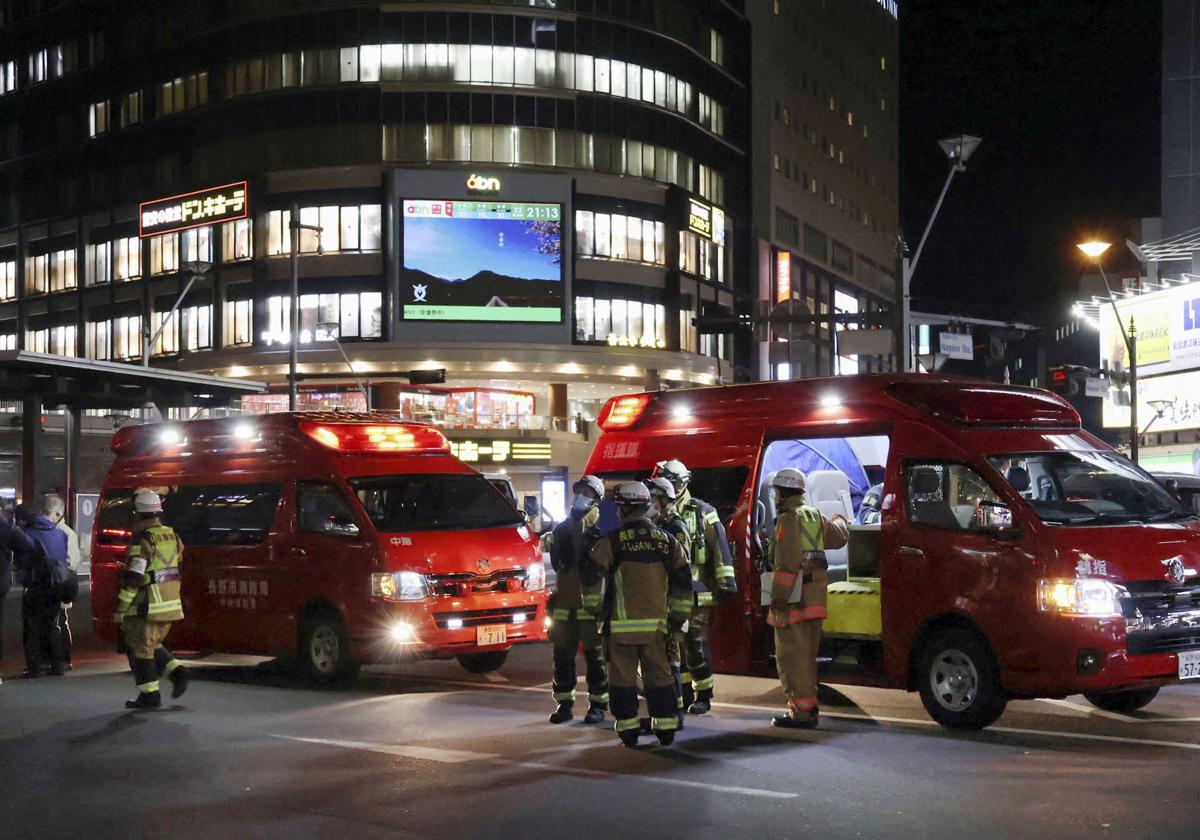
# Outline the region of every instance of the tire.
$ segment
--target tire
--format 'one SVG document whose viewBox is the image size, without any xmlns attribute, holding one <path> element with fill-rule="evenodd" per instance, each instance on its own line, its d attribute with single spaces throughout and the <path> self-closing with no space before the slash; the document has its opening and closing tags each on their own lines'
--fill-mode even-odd
<svg viewBox="0 0 1200 840">
<path fill-rule="evenodd" d="M 942 726 L 953 729 L 982 729 L 995 722 L 1002 715 L 1007 703 L 993 659 L 984 640 L 974 631 L 956 628 L 937 634 L 923 648 L 918 676 L 919 691 L 923 705 L 931 717 Z"/>
<path fill-rule="evenodd" d="M 471 673 L 487 673 L 497 671 L 503 666 L 507 659 L 509 651 L 505 650 L 457 656 L 460 665 L 467 671 Z"/>
<path fill-rule="evenodd" d="M 1105 692 L 1084 692 L 1084 697 L 1093 705 L 1103 710 L 1119 713 L 1129 713 L 1139 710 L 1154 700 L 1159 691 L 1158 687 L 1121 691 Z"/>
<path fill-rule="evenodd" d="M 349 641 L 342 619 L 333 612 L 323 611 L 312 614 L 304 624 L 297 655 L 302 670 L 307 679 L 315 685 L 323 686 L 352 681 L 357 674 L 358 664 L 351 658 Z"/>
</svg>

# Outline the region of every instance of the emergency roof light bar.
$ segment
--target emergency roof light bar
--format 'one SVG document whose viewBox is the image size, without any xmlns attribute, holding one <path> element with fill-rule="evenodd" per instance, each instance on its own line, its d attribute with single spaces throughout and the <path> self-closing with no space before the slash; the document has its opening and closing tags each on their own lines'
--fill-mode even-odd
<svg viewBox="0 0 1200 840">
<path fill-rule="evenodd" d="M 450 452 L 450 444 L 440 430 L 434 427 L 418 424 L 302 421 L 299 429 L 324 447 L 343 453 L 373 453 L 440 454 Z"/>
<path fill-rule="evenodd" d="M 597 424 L 605 431 L 629 429 L 638 421 L 653 398 L 653 394 L 637 394 L 610 398 L 603 407 L 597 420 Z"/>
</svg>

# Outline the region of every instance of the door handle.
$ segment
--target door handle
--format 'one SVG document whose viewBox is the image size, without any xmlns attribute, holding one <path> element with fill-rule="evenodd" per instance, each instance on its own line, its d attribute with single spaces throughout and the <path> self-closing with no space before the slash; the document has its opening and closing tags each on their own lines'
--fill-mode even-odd
<svg viewBox="0 0 1200 840">
<path fill-rule="evenodd" d="M 903 556 L 909 556 L 922 557 L 926 554 L 921 548 L 909 546 L 901 546 L 898 553 Z"/>
</svg>

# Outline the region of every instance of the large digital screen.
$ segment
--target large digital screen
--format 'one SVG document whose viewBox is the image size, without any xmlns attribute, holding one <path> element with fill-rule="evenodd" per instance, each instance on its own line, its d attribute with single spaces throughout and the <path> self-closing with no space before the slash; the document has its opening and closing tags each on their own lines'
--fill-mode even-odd
<svg viewBox="0 0 1200 840">
<path fill-rule="evenodd" d="M 555 203 L 520 203 L 491 201 L 406 199 L 402 201 L 403 229 L 403 263 L 401 286 L 404 319 L 412 320 L 541 323 L 561 323 L 564 312 L 564 294 L 562 240 L 562 205 Z"/>
</svg>

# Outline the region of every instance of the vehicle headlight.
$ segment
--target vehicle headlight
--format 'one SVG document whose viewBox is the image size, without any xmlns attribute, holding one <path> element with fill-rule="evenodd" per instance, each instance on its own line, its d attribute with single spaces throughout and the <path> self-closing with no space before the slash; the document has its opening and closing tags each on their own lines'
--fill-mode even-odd
<svg viewBox="0 0 1200 840">
<path fill-rule="evenodd" d="M 376 573 L 371 574 L 371 588 L 373 597 L 380 598 L 387 601 L 412 601 L 423 600 L 428 594 L 426 579 L 424 575 L 414 572 L 402 572 Z"/>
<path fill-rule="evenodd" d="M 528 568 L 525 580 L 525 589 L 529 591 L 540 591 L 545 589 L 545 572 L 543 562 L 539 560 Z"/>
<path fill-rule="evenodd" d="M 1062 615 L 1099 618 L 1113 618 L 1122 616 L 1119 600 L 1128 596 L 1128 591 L 1122 586 L 1101 579 L 1041 579 L 1038 588 L 1039 609 L 1045 612 L 1055 612 Z"/>
</svg>

